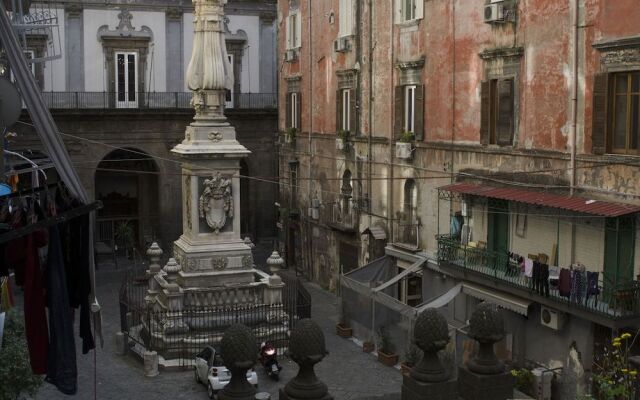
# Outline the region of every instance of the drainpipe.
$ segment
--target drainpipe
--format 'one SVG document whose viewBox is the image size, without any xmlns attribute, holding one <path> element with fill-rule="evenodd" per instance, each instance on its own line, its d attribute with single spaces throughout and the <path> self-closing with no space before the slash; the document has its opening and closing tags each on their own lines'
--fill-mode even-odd
<svg viewBox="0 0 640 400">
<path fill-rule="evenodd" d="M 312 182 L 312 143 L 313 121 L 313 74 L 312 70 L 313 66 L 312 25 L 312 1 L 308 0 L 308 12 L 309 16 L 308 20 L 309 34 L 308 33 L 309 41 L 309 121 L 308 144 L 308 155 L 309 159 L 308 174 L 308 193 L 307 197 L 308 205 L 311 206 L 312 192 L 311 186 Z M 307 262 L 309 277 L 309 279 L 313 280 L 312 255 L 311 256 L 312 246 L 311 242 L 312 238 L 311 225 L 307 210 L 306 216 L 307 224 Z"/>
<path fill-rule="evenodd" d="M 578 97 L 578 46 L 579 24 L 579 0 L 574 0 L 573 27 L 573 50 L 572 54 L 573 72 L 572 103 L 572 113 L 571 136 L 570 140 L 571 162 L 570 168 L 571 172 L 570 181 L 570 194 L 573 195 L 576 184 L 576 164 L 577 132 Z"/>
<path fill-rule="evenodd" d="M 393 211 L 394 211 L 393 203 L 394 197 L 394 164 L 393 160 L 394 154 L 394 137 L 395 107 L 394 105 L 392 108 L 392 116 L 390 119 L 390 136 L 388 141 L 389 155 L 389 170 L 388 174 L 390 178 L 388 181 L 387 200 L 388 217 L 390 238 L 393 243 L 394 239 L 394 224 L 395 220 Z M 390 1 L 391 32 L 391 41 L 390 45 L 391 49 L 391 73 L 390 80 L 394 94 L 395 92 L 394 80 L 395 72 L 395 22 L 394 1 Z"/>
<path fill-rule="evenodd" d="M 373 1 L 369 0 L 368 4 L 369 10 L 369 53 L 368 66 L 369 64 L 368 73 L 369 82 L 368 105 L 368 109 L 369 113 L 368 117 L 369 121 L 368 128 L 368 161 L 368 169 L 367 190 L 369 199 L 368 210 L 368 215 L 369 229 L 372 225 L 372 206 L 373 202 L 372 181 L 372 146 L 373 106 L 372 108 L 374 95 L 373 94 L 373 53 L 374 49 L 373 40 Z"/>
</svg>

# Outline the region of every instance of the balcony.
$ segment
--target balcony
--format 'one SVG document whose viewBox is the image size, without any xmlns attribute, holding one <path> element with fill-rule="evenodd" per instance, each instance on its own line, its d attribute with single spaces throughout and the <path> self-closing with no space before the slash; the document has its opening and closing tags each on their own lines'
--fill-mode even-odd
<svg viewBox="0 0 640 400">
<path fill-rule="evenodd" d="M 360 214 L 356 203 L 353 199 L 349 198 L 341 201 L 330 203 L 327 206 L 329 210 L 329 214 L 328 225 L 334 229 L 349 233 L 353 233 L 358 231 L 359 218 Z"/>
<path fill-rule="evenodd" d="M 581 301 L 561 296 L 552 276 L 550 280 L 548 296 L 539 294 L 534 290 L 531 278 L 525 277 L 516 262 L 509 259 L 508 255 L 465 245 L 453 239 L 448 235 L 442 235 L 437 238 L 438 242 L 438 259 L 440 267 L 444 270 L 461 279 L 481 283 L 487 286 L 509 292 L 535 301 L 541 304 L 556 308 L 562 311 L 571 313 L 604 325 L 617 327 L 624 326 L 624 322 L 631 319 L 640 318 L 640 283 L 636 281 L 622 282 L 613 282 L 603 279 L 603 273 L 598 274 L 599 280 L 597 284 L 597 295 L 585 296 Z"/>
<path fill-rule="evenodd" d="M 50 109 L 69 110 L 85 110 L 89 109 L 98 110 L 123 109 L 193 109 L 190 103 L 192 96 L 192 92 L 149 92 L 127 93 L 127 96 L 118 98 L 116 92 L 42 92 L 45 103 Z M 226 107 L 228 109 L 276 109 L 278 100 L 277 93 L 239 93 L 231 95 Z"/>
<path fill-rule="evenodd" d="M 416 217 L 412 218 L 407 218 L 401 214 L 400 218 L 393 222 L 394 229 L 393 230 L 393 245 L 410 251 L 416 252 L 421 250 L 420 239 L 421 223 L 419 218 Z"/>
</svg>

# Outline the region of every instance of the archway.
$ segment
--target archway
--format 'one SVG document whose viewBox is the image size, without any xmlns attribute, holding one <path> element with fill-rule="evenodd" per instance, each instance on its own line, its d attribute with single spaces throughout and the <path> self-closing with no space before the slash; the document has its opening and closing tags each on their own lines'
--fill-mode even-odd
<svg viewBox="0 0 640 400">
<path fill-rule="evenodd" d="M 144 248 L 154 241 L 158 239 L 158 203 L 159 199 L 158 178 L 158 167 L 154 160 L 147 154 L 137 149 L 118 149 L 108 154 L 98 165 L 95 176 L 95 187 L 96 199 L 102 201 L 104 206 L 98 213 L 97 217 L 96 240 L 111 244 L 115 244 L 130 231 L 132 244 Z"/>
</svg>

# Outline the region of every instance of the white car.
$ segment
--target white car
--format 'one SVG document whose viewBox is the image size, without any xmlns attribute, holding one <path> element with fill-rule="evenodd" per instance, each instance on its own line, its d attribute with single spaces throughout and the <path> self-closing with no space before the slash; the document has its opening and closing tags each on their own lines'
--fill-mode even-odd
<svg viewBox="0 0 640 400">
<path fill-rule="evenodd" d="M 207 391 L 210 399 L 214 399 L 219 391 L 225 387 L 229 382 L 231 378 L 231 373 L 223 364 L 219 349 L 216 347 L 206 346 L 195 358 L 195 378 L 198 383 L 205 383 L 207 386 Z M 257 388 L 258 384 L 258 380 L 257 373 L 251 368 L 247 373 L 247 379 L 250 384 Z"/>
</svg>

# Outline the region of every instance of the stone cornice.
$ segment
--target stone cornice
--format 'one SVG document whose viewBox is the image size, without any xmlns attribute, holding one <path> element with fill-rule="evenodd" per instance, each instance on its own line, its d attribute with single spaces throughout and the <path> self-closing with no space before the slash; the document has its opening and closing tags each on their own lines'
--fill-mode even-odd
<svg viewBox="0 0 640 400">
<path fill-rule="evenodd" d="M 504 48 L 500 48 L 486 49 L 479 53 L 479 57 L 484 60 L 488 60 L 493 59 L 500 58 L 521 57 L 524 53 L 524 47 L 506 47 Z"/>
<path fill-rule="evenodd" d="M 606 51 L 617 50 L 627 48 L 633 48 L 640 47 L 640 35 L 636 36 L 632 36 L 620 38 L 610 39 L 603 39 L 592 43 L 592 47 L 602 51 Z"/>
<path fill-rule="evenodd" d="M 425 58 L 423 55 L 423 57 L 417 60 L 407 61 L 397 61 L 395 66 L 401 70 L 416 69 L 422 69 L 424 66 L 425 62 Z"/>
</svg>

